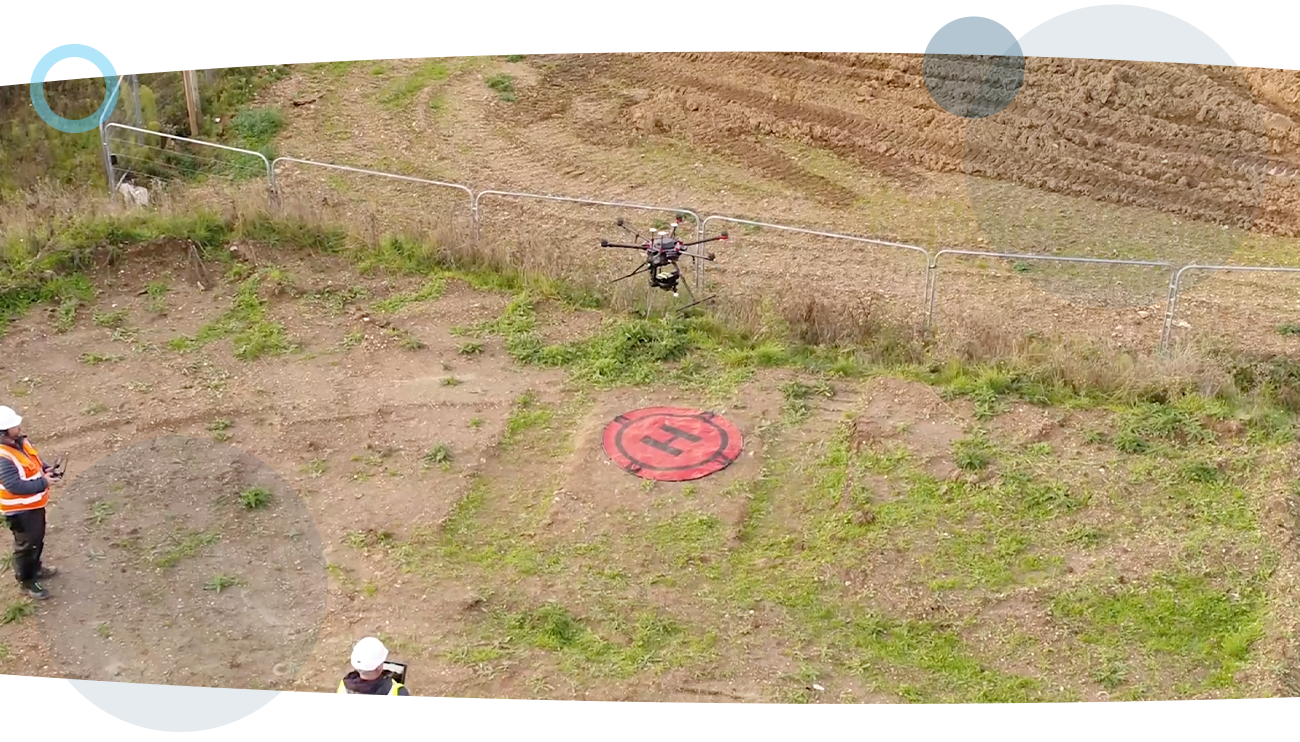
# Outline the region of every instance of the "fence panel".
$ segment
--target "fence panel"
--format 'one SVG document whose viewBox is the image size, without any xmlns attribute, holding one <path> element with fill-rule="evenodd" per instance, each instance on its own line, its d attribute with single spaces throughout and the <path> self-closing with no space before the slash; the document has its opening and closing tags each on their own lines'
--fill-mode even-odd
<svg viewBox="0 0 1300 742">
<path fill-rule="evenodd" d="M 643 253 L 632 250 L 599 247 L 601 239 L 623 244 L 640 244 L 636 237 L 615 224 L 618 218 L 624 218 L 627 227 L 649 240 L 649 229 L 668 229 L 678 216 L 684 218 L 677 235 L 687 242 L 697 235 L 702 221 L 691 209 L 560 196 L 488 190 L 478 193 L 475 199 L 479 250 L 498 264 L 518 270 L 573 282 L 613 299 L 618 306 L 643 305 L 650 290 L 645 273 L 612 284 L 613 280 L 632 272 L 643 261 Z M 685 279 L 689 280 L 692 261 L 686 258 L 681 266 Z"/>
<path fill-rule="evenodd" d="M 1138 261 L 956 250 L 942 250 L 935 254 L 929 312 L 932 325 L 940 337 L 961 343 L 983 344 L 991 351 L 990 343 L 1014 342 L 1026 337 L 1089 339 L 1109 346 L 1138 350 L 1155 350 L 1159 345 L 1161 320 L 1171 292 L 1172 264 L 1156 261 Z M 941 257 L 949 263 L 960 261 L 956 266 L 940 268 Z"/>
<path fill-rule="evenodd" d="M 272 164 L 277 205 L 282 212 L 332 224 L 349 226 L 358 240 L 376 247 L 386 235 L 402 236 L 455 251 L 468 250 L 472 241 L 473 191 L 465 185 L 289 157 L 279 157 Z"/>
<path fill-rule="evenodd" d="M 744 312 L 756 311 L 764 304 L 812 335 L 805 338 L 815 342 L 864 339 L 879 322 L 901 323 L 918 328 L 923 323 L 930 256 L 924 248 L 868 238 L 717 215 L 705 218 L 703 236 L 716 236 L 726 225 L 730 239 L 715 249 L 717 260 L 707 266 L 703 291 Z"/>
<path fill-rule="evenodd" d="M 215 203 L 228 203 L 232 196 L 243 195 L 263 203 L 274 186 L 270 163 L 262 153 L 158 132 L 118 123 L 107 123 L 104 127 L 104 146 L 110 160 L 114 193 L 121 193 L 120 187 L 123 183 L 148 190 L 151 204 L 161 196 L 184 193 L 187 201 L 202 203 L 208 198 Z"/>
<path fill-rule="evenodd" d="M 1212 265 L 1189 265 L 1181 268 L 1175 276 L 1163 329 L 1163 345 L 1168 348 L 1179 344 L 1196 343 L 1269 354 L 1300 355 L 1300 267 Z M 1185 275 L 1192 272 L 1210 272 L 1192 287 L 1186 286 Z"/>
<path fill-rule="evenodd" d="M 108 190 L 113 192 L 122 181 L 122 176 L 113 165 L 112 153 L 109 148 L 107 126 L 112 123 L 144 129 L 144 122 L 140 108 L 140 78 L 136 60 L 140 55 L 140 51 L 136 51 L 122 67 L 122 73 L 117 80 L 117 105 L 105 111 L 99 122 L 99 133 L 100 155 L 104 160 L 104 168 L 108 175 Z M 136 139 L 141 135 L 135 133 Z"/>
</svg>

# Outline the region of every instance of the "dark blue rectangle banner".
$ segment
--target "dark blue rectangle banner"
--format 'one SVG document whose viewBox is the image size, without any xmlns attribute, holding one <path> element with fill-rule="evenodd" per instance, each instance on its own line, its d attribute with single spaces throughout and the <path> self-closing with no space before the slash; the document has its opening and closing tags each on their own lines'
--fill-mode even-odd
<svg viewBox="0 0 1300 742">
<path fill-rule="evenodd" d="M 291 693 L 275 690 L 230 690 L 223 687 L 191 687 L 82 680 L 57 680 L 35 676 L 31 681 L 31 734 L 329 734 L 329 693 Z"/>
<path fill-rule="evenodd" d="M 1269 67 L 1269 3 L 962 3 L 962 16 L 920 16 L 920 51 L 934 55 L 994 55 L 1020 57 L 1067 57 L 1238 66 Z"/>
</svg>

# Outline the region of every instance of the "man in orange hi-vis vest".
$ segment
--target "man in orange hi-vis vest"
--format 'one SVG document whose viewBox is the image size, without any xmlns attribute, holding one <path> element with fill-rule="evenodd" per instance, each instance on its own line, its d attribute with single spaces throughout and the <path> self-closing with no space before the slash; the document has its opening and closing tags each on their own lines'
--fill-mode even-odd
<svg viewBox="0 0 1300 742">
<path fill-rule="evenodd" d="M 23 590 L 35 599 L 44 600 L 50 596 L 40 581 L 55 575 L 56 570 L 41 565 L 46 529 L 46 506 L 49 500 L 50 482 L 61 478 L 62 473 L 42 462 L 35 448 L 26 438 L 21 428 L 22 418 L 12 408 L 0 406 L 0 511 L 14 535 L 14 573 Z"/>
</svg>

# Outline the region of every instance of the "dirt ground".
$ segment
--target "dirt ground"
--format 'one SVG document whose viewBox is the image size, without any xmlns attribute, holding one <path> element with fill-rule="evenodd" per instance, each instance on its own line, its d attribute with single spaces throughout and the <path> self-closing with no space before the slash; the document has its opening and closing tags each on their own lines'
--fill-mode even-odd
<svg viewBox="0 0 1300 742">
<path fill-rule="evenodd" d="M 1229 536 L 1160 496 L 1145 477 L 1086 436 L 1105 416 L 1015 407 L 990 422 L 994 436 L 1036 473 L 1112 493 L 1014 535 L 997 488 L 953 499 L 947 488 L 978 488 L 997 473 L 971 471 L 955 452 L 979 424 L 970 400 L 948 399 L 923 383 L 887 378 L 819 386 L 788 371 L 762 371 L 716 400 L 689 390 L 627 388 L 605 391 L 566 382 L 563 371 L 516 366 L 493 335 L 467 354 L 463 328 L 498 317 L 511 297 L 450 281 L 442 295 L 381 313 L 376 302 L 411 295 L 423 282 L 355 278 L 332 260 L 285 260 L 269 267 L 265 320 L 280 323 L 296 353 L 240 361 L 230 340 L 177 345 L 228 310 L 235 286 L 187 283 L 188 257 L 181 245 L 163 244 L 131 258 L 99 281 L 100 295 L 62 332 L 56 310 L 32 313 L 0 339 L 6 395 L 41 449 L 70 456 L 69 480 L 55 491 L 46 558 L 63 571 L 52 582 L 53 600 L 26 607 L 14 594 L 0 629 L 2 672 L 332 692 L 355 639 L 377 633 L 412 670 L 411 682 L 421 695 L 610 700 L 877 702 L 1054 698 L 1187 697 L 1274 693 L 1278 682 L 1267 663 L 1291 650 L 1280 617 L 1267 617 L 1269 650 L 1231 690 L 1179 686 L 1171 677 L 1203 678 L 1216 667 L 1196 658 L 1142 665 L 1141 635 L 1107 655 L 1090 650 L 1089 632 L 1053 616 L 1051 599 L 1060 591 L 1187 567 L 1227 580 L 1273 553 L 1235 529 L 1233 551 L 1188 552 L 1184 528 L 1215 544 Z M 695 483 L 650 483 L 613 467 L 600 448 L 601 431 L 619 412 L 662 405 L 712 409 L 736 423 L 747 440 L 740 461 Z M 539 312 L 547 337 L 572 340 L 600 329 L 590 321 L 577 331 L 564 311 Z M 866 466 L 835 464 L 837 441 L 851 412 L 859 419 L 845 443 Z M 1099 679 L 1097 662 L 1129 661 L 1130 688 Z M 259 486 L 270 496 L 248 508 L 240 497 Z M 1069 541 L 1079 529 L 1105 534 L 1099 543 Z"/>
<path fill-rule="evenodd" d="M 482 244 L 535 259 L 571 265 L 571 271 L 617 275 L 621 258 L 597 253 L 598 239 L 624 236 L 612 225 L 620 215 L 642 229 L 680 209 L 905 243 L 927 248 L 1169 261 L 1173 263 L 1297 265 L 1292 248 L 1300 141 L 1300 85 L 1293 72 L 1031 59 L 1022 93 L 1003 114 L 968 124 L 936 107 L 925 87 L 919 56 L 853 54 L 635 54 L 544 56 L 513 62 L 489 59 L 393 61 L 301 67 L 263 96 L 289 119 L 278 149 L 295 157 L 494 189 L 663 206 L 660 213 L 494 197 L 484 198 Z M 1010 335 L 1066 333 L 1082 335 L 1114 348 L 1151 349 L 1159 339 L 1171 271 L 976 259 L 944 256 L 935 318 L 940 331 L 960 338 L 971 318 L 989 318 Z M 793 301 L 813 293 L 875 303 L 902 319 L 917 323 L 924 315 L 924 257 L 907 250 L 713 221 L 708 235 L 728 229 L 733 236 L 705 271 L 711 292 L 739 299 Z M 1300 303 L 1294 280 L 1279 274 L 1210 274 L 1194 271 L 1183 277 L 1184 299 L 1173 329 L 1176 342 L 1229 336 L 1254 349 L 1290 353 L 1295 343 L 1278 333 Z M 448 225 L 468 231 L 469 197 L 455 191 L 282 162 L 278 176 L 286 197 L 368 225 Z M 510 76 L 514 100 L 506 100 L 485 82 L 498 75 Z"/>
<path fill-rule="evenodd" d="M 246 246 L 279 265 L 265 312 L 299 353 L 242 361 L 232 340 L 178 344 L 230 310 L 233 285 L 197 286 L 181 247 L 163 244 L 114 269 L 65 333 L 54 308 L 22 319 L 0 339 L 6 393 L 42 449 L 71 455 L 70 481 L 55 493 L 48 558 L 63 570 L 32 619 L 15 599 L 0 626 L 0 672 L 332 691 L 355 639 L 377 633 L 411 669 L 420 695 L 640 700 L 849 702 L 1142 699 L 1274 694 L 1295 650 L 1292 610 L 1258 608 L 1260 590 L 1277 606 L 1294 573 L 1285 526 L 1261 534 L 1257 511 L 1283 503 L 1275 461 L 1233 432 L 1169 459 L 1116 454 L 1111 415 L 1016 406 L 984 420 L 972 404 L 915 381 L 885 378 L 791 391 L 795 374 L 765 369 L 714 399 L 687 390 L 597 389 L 567 384 L 564 371 L 515 366 L 495 335 L 471 353 L 462 328 L 498 318 L 511 298 L 450 281 L 442 295 L 381 312 L 375 302 L 420 289 L 423 282 L 357 277 L 351 266 Z M 935 112 L 919 76 L 919 59 L 862 55 L 641 55 L 329 65 L 298 70 L 266 95 L 290 121 L 276 147 L 297 157 L 490 188 L 656 204 L 652 212 L 488 196 L 479 248 L 503 251 L 524 267 L 551 262 L 586 280 L 630 271 L 621 255 L 591 256 L 622 215 L 640 228 L 683 209 L 937 246 L 995 247 L 1024 238 L 970 201 L 960 127 Z M 1112 190 L 1128 201 L 1087 221 L 1121 233 L 1143 206 L 1157 243 L 1184 244 L 1182 202 L 1154 203 L 1158 194 L 1193 188 L 1199 213 L 1241 214 L 1261 176 L 1220 162 L 1194 185 L 1175 178 L 1208 148 L 1232 148 L 1206 121 L 1249 118 L 1228 78 L 1211 70 L 1212 96 L 1192 73 L 1072 64 L 1054 73 L 1085 81 L 1093 118 L 1079 121 L 1049 84 L 1009 109 L 1015 156 L 975 158 L 1034 191 L 1041 212 Z M 1010 265 L 953 256 L 939 273 L 941 323 L 991 323 L 1018 333 L 1050 327 L 1126 347 L 1152 346 L 1160 333 L 1162 278 L 1100 279 Z M 922 313 L 924 260 L 905 250 L 714 221 L 734 237 L 706 273 L 714 288 L 734 297 L 796 301 L 808 295 L 887 303 L 912 320 Z M 738 463 L 700 482 L 649 485 L 606 462 L 599 433 L 616 413 L 649 404 L 715 408 L 742 428 L 747 448 Z M 377 235 L 398 227 L 461 241 L 469 235 L 467 195 L 453 189 L 284 163 L 278 174 L 286 198 Z M 1208 331 L 1289 353 L 1292 335 L 1275 331 L 1300 298 L 1258 278 L 1200 281 L 1182 304 L 1193 333 Z M 1126 151 L 1136 163 L 1122 179 L 1050 183 L 1054 171 L 1028 168 L 1045 142 L 1030 108 L 1070 122 L 1051 133 L 1093 153 L 1079 172 L 1100 174 Z M 1300 137 L 1288 124 L 1300 86 L 1281 73 L 1246 72 L 1266 106 L 1274 157 L 1290 162 Z M 1182 92 L 1185 106 L 1129 131 L 1111 110 L 1159 84 Z M 1255 222 L 1287 231 L 1293 178 L 1269 175 Z M 599 331 L 600 314 L 539 310 L 545 336 L 570 341 Z M 153 454 L 140 441 L 183 438 L 207 443 L 200 452 Z M 238 495 L 259 483 L 273 493 L 267 508 L 243 508 Z M 1278 259 L 1280 244 L 1260 239 L 1236 250 Z M 986 427 L 995 453 L 957 453 Z M 1182 127 L 1196 129 L 1195 148 L 1156 139 Z M 513 102 L 485 83 L 500 72 L 513 76 Z M 1158 612 L 1187 599 L 1211 608 L 1188 616 Z M 137 469 L 147 477 L 139 492 L 113 489 Z M 171 600 L 184 607 L 172 624 L 152 622 Z M 1151 583 L 1154 601 L 1129 599 L 1130 586 Z M 1169 622 L 1191 639 L 1170 650 Z M 238 336 L 241 344 L 276 341 L 264 332 Z M 212 619 L 230 636 L 204 642 Z M 1165 589 L 1160 574 L 1191 575 Z"/>
</svg>

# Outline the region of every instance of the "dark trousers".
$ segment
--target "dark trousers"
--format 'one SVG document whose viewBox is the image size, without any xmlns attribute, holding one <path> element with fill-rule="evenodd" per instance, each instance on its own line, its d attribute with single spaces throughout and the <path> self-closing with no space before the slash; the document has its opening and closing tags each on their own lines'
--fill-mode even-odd
<svg viewBox="0 0 1300 742">
<path fill-rule="evenodd" d="M 40 568 L 46 529 L 46 513 L 44 508 L 19 512 L 6 517 L 7 524 L 14 535 L 14 558 L 13 565 L 15 576 L 20 583 L 27 583 L 34 580 Z"/>
</svg>

